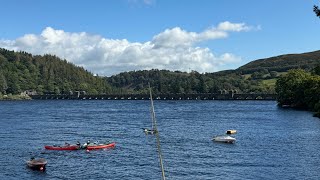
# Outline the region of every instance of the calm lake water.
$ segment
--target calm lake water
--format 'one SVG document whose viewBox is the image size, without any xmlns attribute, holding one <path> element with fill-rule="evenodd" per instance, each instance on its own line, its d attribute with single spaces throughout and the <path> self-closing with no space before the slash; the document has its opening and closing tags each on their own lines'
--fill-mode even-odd
<svg viewBox="0 0 320 180">
<path fill-rule="evenodd" d="M 46 100 L 42 101 L 0 101 L 0 136 L 1 140 L 0 151 L 0 179 L 128 179 L 161 179 L 155 136 L 144 135 L 142 127 L 151 127 L 150 102 L 146 101 L 75 100 Z M 320 119 L 316 118 L 309 112 L 278 108 L 275 101 L 154 101 L 167 179 L 181 180 L 210 179 L 320 179 Z M 75 151 L 54 151 L 44 150 L 44 145 L 71 143 L 78 141 L 83 143 L 88 140 L 111 140 L 117 143 L 115 149 L 101 150 L 87 152 L 83 150 Z M 46 172 L 33 171 L 27 168 L 24 162 L 32 156 L 46 158 L 48 163 Z M 235 144 L 216 143 L 211 140 L 214 135 L 224 134 L 227 129 L 235 129 L 239 132 L 233 136 L 238 140 Z"/>
</svg>

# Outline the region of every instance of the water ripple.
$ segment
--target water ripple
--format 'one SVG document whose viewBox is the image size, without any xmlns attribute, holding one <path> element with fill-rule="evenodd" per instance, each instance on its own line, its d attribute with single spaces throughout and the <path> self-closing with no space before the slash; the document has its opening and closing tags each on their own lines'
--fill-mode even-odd
<svg viewBox="0 0 320 180">
<path fill-rule="evenodd" d="M 146 101 L 72 101 L 49 100 L 47 101 L 0 101 L 0 137 L 2 141 L 0 148 L 0 179 L 127 179 L 160 179 L 159 163 L 155 138 L 144 134 L 140 128 L 151 127 L 150 112 L 150 102 Z M 155 101 L 155 107 L 162 148 L 167 179 L 173 179 L 177 180 L 210 179 L 319 179 L 320 159 L 318 155 L 320 144 L 314 139 L 319 139 L 320 133 L 320 121 L 307 112 L 279 109 L 273 101 Z M 74 143 L 79 140 L 83 143 L 88 140 L 95 141 L 116 141 L 116 148 L 98 151 L 49 151 L 44 149 L 44 145 L 54 144 Z M 25 161 L 32 156 L 43 157 L 48 160 L 47 171 L 43 173 L 26 168 Z M 237 129 L 238 134 L 233 135 L 238 139 L 235 144 L 216 143 L 211 140 L 213 136 L 223 134 L 228 129 Z"/>
</svg>

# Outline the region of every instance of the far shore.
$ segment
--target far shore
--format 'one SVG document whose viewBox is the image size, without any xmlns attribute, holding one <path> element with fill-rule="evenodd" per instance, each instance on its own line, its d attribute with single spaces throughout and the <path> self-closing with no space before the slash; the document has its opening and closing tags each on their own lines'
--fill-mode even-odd
<svg viewBox="0 0 320 180">
<path fill-rule="evenodd" d="M 33 99 L 29 96 L 24 94 L 22 95 L 14 95 L 10 94 L 6 95 L 1 95 L 0 93 L 0 101 L 15 100 L 31 100 Z"/>
</svg>

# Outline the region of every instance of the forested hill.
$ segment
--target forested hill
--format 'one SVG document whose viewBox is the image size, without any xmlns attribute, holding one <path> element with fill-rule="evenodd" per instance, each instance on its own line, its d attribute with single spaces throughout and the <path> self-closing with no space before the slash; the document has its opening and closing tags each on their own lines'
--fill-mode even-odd
<svg viewBox="0 0 320 180">
<path fill-rule="evenodd" d="M 295 69 L 299 68 L 303 69 L 308 70 L 312 69 L 320 63 L 320 51 L 313 51 L 315 52 L 311 52 L 299 54 L 290 54 L 267 58 L 253 61 L 245 65 L 238 68 L 237 70 L 242 72 L 244 74 L 249 74 L 266 69 L 269 71 L 285 72 L 291 69 Z"/>
<path fill-rule="evenodd" d="M 275 83 L 277 78 L 289 70 L 300 68 L 309 71 L 311 70 L 320 64 L 320 51 L 319 51 L 300 54 L 290 54 L 253 61 L 235 70 L 229 70 L 212 73 L 207 73 L 201 74 L 197 72 L 190 72 L 190 73 L 175 71 L 175 72 L 164 70 L 149 70 L 125 72 L 107 78 L 109 83 L 115 87 L 122 88 L 128 93 L 133 92 L 145 92 L 149 81 L 155 92 L 162 93 L 220 93 L 225 90 L 235 90 L 242 93 L 253 93 L 257 92 L 270 93 L 275 93 Z"/>
<path fill-rule="evenodd" d="M 123 88 L 128 93 L 136 92 L 141 93 L 147 93 L 149 81 L 155 93 L 221 93 L 221 91 L 235 90 L 238 92 L 269 92 L 274 90 L 267 87 L 263 87 L 259 85 L 259 80 L 248 79 L 240 74 L 234 73 L 233 71 L 221 73 L 209 73 L 201 74 L 194 71 L 189 73 L 185 72 L 176 71 L 174 72 L 166 70 L 160 70 L 155 69 L 151 70 L 148 70 L 125 72 L 119 74 L 108 78 L 110 84 L 119 88 Z"/>
<path fill-rule="evenodd" d="M 29 90 L 35 91 L 39 94 L 46 93 L 56 93 L 56 94 L 73 92 L 77 90 L 85 91 L 91 94 L 105 93 L 111 90 L 104 77 L 96 77 L 91 73 L 87 71 L 82 67 L 78 67 L 73 64 L 52 55 L 37 56 L 24 52 L 15 52 L 0 48 L 0 93 L 8 93 L 17 94 L 24 91 Z"/>
</svg>

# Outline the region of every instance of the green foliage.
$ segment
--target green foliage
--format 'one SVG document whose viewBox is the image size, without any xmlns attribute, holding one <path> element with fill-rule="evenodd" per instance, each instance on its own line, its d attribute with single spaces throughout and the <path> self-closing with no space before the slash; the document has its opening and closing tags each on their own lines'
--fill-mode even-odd
<svg viewBox="0 0 320 180">
<path fill-rule="evenodd" d="M 297 87 L 300 87 L 303 80 L 304 81 L 305 80 L 306 72 L 302 70 L 291 70 L 284 76 L 282 76 L 277 80 L 276 85 L 276 91 L 278 95 L 278 98 L 277 98 L 280 105 L 291 105 L 295 103 L 296 101 L 297 100 L 293 98 L 296 96 L 298 96 L 302 93 L 298 94 L 297 92 L 294 92 L 298 90 Z"/>
<path fill-rule="evenodd" d="M 260 60 L 254 61 L 235 70 L 229 70 L 212 73 L 207 73 L 201 74 L 195 71 L 189 73 L 177 71 L 174 72 L 166 70 L 148 70 L 125 72 L 109 77 L 96 77 L 91 73 L 80 67 L 52 55 L 34 56 L 25 52 L 16 52 L 3 49 L 0 48 L 0 94 L 18 94 L 27 90 L 35 91 L 39 94 L 68 94 L 75 91 L 84 91 L 88 94 L 102 94 L 106 93 L 111 94 L 148 93 L 148 83 L 150 83 L 154 93 L 219 93 L 231 90 L 235 90 L 239 93 L 275 93 L 275 81 L 284 70 L 300 67 L 310 71 L 313 67 L 312 75 L 320 75 L 320 66 L 313 68 L 320 63 L 320 51 L 301 54 L 286 55 Z M 292 102 L 284 97 L 283 101 L 279 98 L 283 103 Z M 310 82 L 304 86 L 311 86 L 313 82 Z M 285 96 L 288 93 L 284 92 Z M 312 92 L 305 92 L 310 94 Z"/>
<path fill-rule="evenodd" d="M 278 73 L 275 71 L 270 71 L 270 77 L 272 78 L 274 78 L 278 77 Z"/>
<path fill-rule="evenodd" d="M 7 81 L 1 70 L 0 71 L 0 93 L 5 93 L 8 88 Z"/>
<path fill-rule="evenodd" d="M 312 74 L 300 69 L 296 70 L 290 70 L 287 74 L 282 76 L 277 80 L 276 85 L 276 91 L 278 96 L 277 100 L 278 100 L 279 105 L 288 105 L 292 107 L 299 108 L 307 109 L 320 112 L 319 106 L 320 98 L 320 75 L 312 75 Z"/>
<path fill-rule="evenodd" d="M 318 65 L 313 69 L 312 73 L 316 75 L 320 75 L 320 64 Z"/>
<path fill-rule="evenodd" d="M 95 77 L 94 75 L 81 67 L 78 67 L 73 64 L 52 55 L 34 56 L 25 52 L 15 52 L 0 48 L 0 92 L 3 94 L 20 94 L 20 93 L 28 90 L 35 91 L 39 94 L 43 94 L 47 93 L 54 94 L 67 94 L 71 91 L 75 91 L 80 90 L 95 94 L 110 93 L 112 88 L 103 77 Z"/>
<path fill-rule="evenodd" d="M 242 75 L 237 73 L 234 71 L 227 71 L 215 73 L 209 73 L 201 74 L 195 71 L 190 72 L 192 73 L 181 72 L 177 71 L 173 72 L 166 70 L 145 70 L 141 71 L 124 72 L 108 78 L 108 82 L 112 85 L 118 88 L 123 88 L 126 93 L 133 92 L 144 93 L 148 92 L 148 82 L 150 82 L 153 92 L 158 93 L 218 93 L 222 90 L 235 90 L 240 93 L 241 92 L 252 92 L 253 89 L 256 92 L 263 92 L 266 90 L 262 87 L 259 87 L 260 85 L 259 81 L 245 79 Z M 259 88 L 251 88 L 254 86 L 258 86 Z"/>
<path fill-rule="evenodd" d="M 257 72 L 254 72 L 251 76 L 252 79 L 263 79 L 263 78 L 265 74 L 261 72 L 255 71 Z"/>
</svg>

